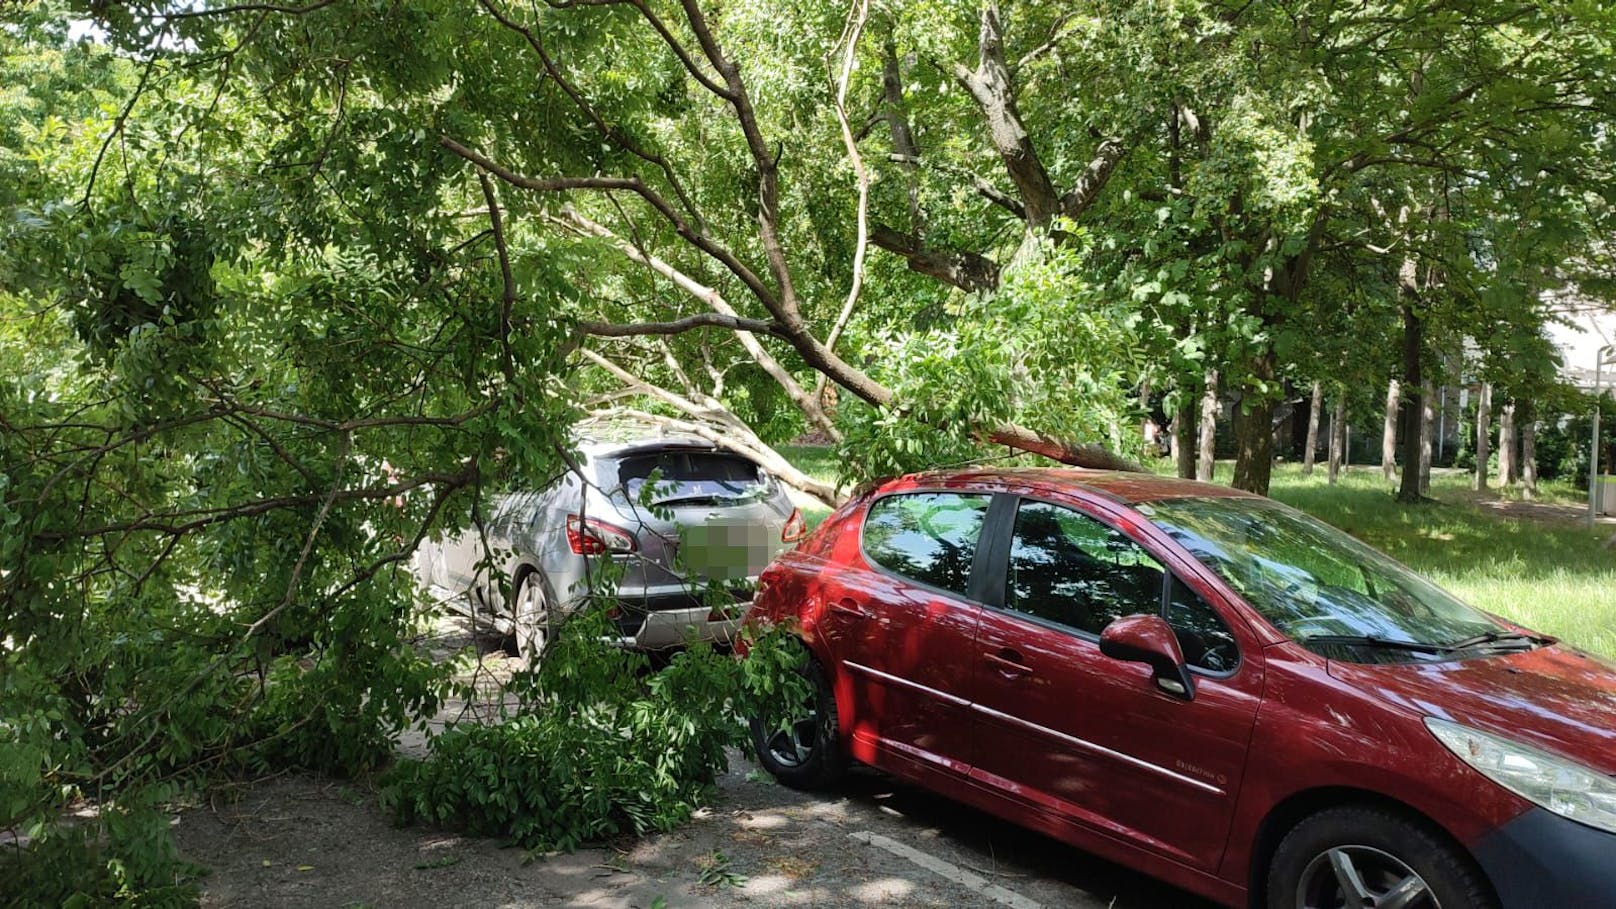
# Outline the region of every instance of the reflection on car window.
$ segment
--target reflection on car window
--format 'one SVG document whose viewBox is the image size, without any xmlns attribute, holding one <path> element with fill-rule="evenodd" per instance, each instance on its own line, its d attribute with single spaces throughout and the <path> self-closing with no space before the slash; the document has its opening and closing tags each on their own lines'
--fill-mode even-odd
<svg viewBox="0 0 1616 909">
<path fill-rule="evenodd" d="M 872 504 L 864 528 L 864 546 L 867 555 L 878 564 L 905 577 L 964 596 L 968 590 L 973 559 L 990 500 L 988 496 L 950 493 L 916 493 L 887 496 Z"/>
<path fill-rule="evenodd" d="M 1006 607 L 1096 635 L 1117 616 L 1160 612 L 1164 570 L 1146 551 L 1121 533 L 1070 509 L 1042 502 L 1022 501 L 1018 507 L 1007 575 Z"/>
<path fill-rule="evenodd" d="M 618 469 L 619 480 L 630 501 L 640 502 L 643 486 L 655 476 L 656 480 L 650 498 L 651 504 L 728 504 L 762 497 L 770 491 L 766 476 L 756 464 L 740 456 L 717 452 L 671 450 L 627 457 L 622 460 Z"/>
<path fill-rule="evenodd" d="M 1393 560 L 1324 523 L 1270 500 L 1238 498 L 1166 499 L 1139 507 L 1201 562 L 1219 573 L 1247 602 L 1286 635 L 1305 644 L 1310 637 L 1358 637 L 1441 645 L 1501 629 L 1496 623 Z M 1443 658 L 1436 654 L 1383 648 L 1352 648 L 1343 653 L 1339 644 L 1319 644 L 1316 648 L 1330 657 L 1368 661 L 1399 661 Z"/>
<path fill-rule="evenodd" d="M 1170 575 L 1170 585 L 1165 617 L 1174 630 L 1187 665 L 1217 673 L 1231 672 L 1239 666 L 1239 653 L 1234 637 L 1227 626 L 1212 607 L 1175 575 Z"/>
</svg>

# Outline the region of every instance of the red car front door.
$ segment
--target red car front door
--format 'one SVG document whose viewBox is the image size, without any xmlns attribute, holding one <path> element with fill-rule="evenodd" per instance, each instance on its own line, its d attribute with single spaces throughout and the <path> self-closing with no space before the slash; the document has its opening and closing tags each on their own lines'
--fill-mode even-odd
<svg viewBox="0 0 1616 909">
<path fill-rule="evenodd" d="M 970 720 L 967 696 L 981 606 L 972 600 L 973 582 L 980 584 L 977 551 L 991 497 L 987 494 L 919 491 L 887 495 L 872 502 L 862 528 L 861 565 L 821 581 L 825 605 L 819 625 L 843 680 L 842 723 L 854 758 L 921 779 L 937 775 L 958 781 L 968 772 Z"/>
<path fill-rule="evenodd" d="M 972 699 L 974 731 L 971 778 L 1032 809 L 1054 815 L 1090 834 L 1099 833 L 1206 871 L 1215 870 L 1225 846 L 1260 695 L 1260 649 L 1236 634 L 1227 621 L 1191 587 L 1173 575 L 1152 552 L 1095 517 L 1062 505 L 1023 498 L 1015 504 L 1014 518 L 1003 522 L 1010 535 L 998 542 L 993 571 L 1002 584 L 979 625 Z M 1118 662 L 1099 653 L 1098 634 L 1115 617 L 1140 613 L 1164 614 L 1177 631 L 1196 676 L 1194 698 L 1186 701 L 1157 688 L 1144 664 Z"/>
</svg>

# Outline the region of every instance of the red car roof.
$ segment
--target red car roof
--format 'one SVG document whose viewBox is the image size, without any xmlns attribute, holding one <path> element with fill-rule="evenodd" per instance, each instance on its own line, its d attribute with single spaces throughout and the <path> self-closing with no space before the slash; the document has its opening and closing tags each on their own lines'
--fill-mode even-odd
<svg viewBox="0 0 1616 909">
<path fill-rule="evenodd" d="M 1068 468 L 1009 468 L 975 467 L 933 471 L 911 474 L 883 484 L 882 488 L 917 485 L 975 485 L 999 487 L 1022 487 L 1037 486 L 1060 489 L 1079 489 L 1101 494 L 1125 504 L 1131 505 L 1147 501 L 1175 498 L 1262 498 L 1251 493 L 1229 487 L 1140 472 L 1105 471 Z"/>
</svg>

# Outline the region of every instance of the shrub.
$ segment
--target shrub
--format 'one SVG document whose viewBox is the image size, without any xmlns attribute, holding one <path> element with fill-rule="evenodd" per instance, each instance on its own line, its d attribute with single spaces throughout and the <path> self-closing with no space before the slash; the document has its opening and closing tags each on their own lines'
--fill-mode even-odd
<svg viewBox="0 0 1616 909">
<path fill-rule="evenodd" d="M 512 689 L 525 695 L 522 708 L 499 725 L 457 724 L 431 740 L 428 759 L 403 761 L 389 776 L 384 795 L 404 822 L 420 821 L 454 827 L 479 835 L 504 837 L 531 849 L 567 849 L 603 837 L 668 830 L 687 819 L 727 763 L 725 749 L 746 744 L 745 717 L 772 699 L 806 698 L 807 690 L 795 672 L 804 655 L 789 632 L 768 631 L 751 643 L 749 660 L 736 660 L 696 643 L 653 673 L 644 655 L 623 652 L 599 643 L 606 628 L 599 613 L 575 618 L 552 645 L 536 678 L 521 679 Z"/>
</svg>

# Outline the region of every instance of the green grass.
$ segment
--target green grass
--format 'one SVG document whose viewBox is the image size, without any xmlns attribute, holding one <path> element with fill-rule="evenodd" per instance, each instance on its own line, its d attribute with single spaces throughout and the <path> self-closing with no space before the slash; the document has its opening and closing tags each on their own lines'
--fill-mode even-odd
<svg viewBox="0 0 1616 909">
<path fill-rule="evenodd" d="M 784 445 L 777 448 L 780 454 L 800 470 L 817 480 L 827 483 L 835 483 L 840 465 L 833 448 L 821 445 Z M 805 502 L 800 506 L 805 522 L 810 529 L 815 528 L 829 516 L 831 510 L 814 502 Z"/>
<path fill-rule="evenodd" d="M 1277 465 L 1271 484 L 1272 497 L 1319 517 L 1393 556 L 1472 604 L 1593 651 L 1616 657 L 1616 549 L 1605 545 L 1616 531 L 1607 525 L 1591 532 L 1576 521 L 1557 521 L 1508 516 L 1477 505 L 1466 474 L 1440 471 L 1432 479 L 1432 493 L 1438 502 L 1406 506 L 1395 502 L 1377 467 L 1354 467 L 1331 487 L 1322 468 L 1306 479 L 1296 465 Z M 817 446 L 786 446 L 781 452 L 802 470 L 822 479 L 833 480 L 838 466 L 832 450 Z M 1576 505 L 1576 491 L 1563 484 L 1545 489 L 1538 501 Z M 1227 463 L 1219 464 L 1218 477 L 1225 483 L 1233 470 Z M 813 526 L 828 512 L 810 513 L 803 514 Z"/>
<path fill-rule="evenodd" d="M 777 448 L 780 454 L 800 470 L 817 480 L 828 483 L 836 481 L 840 463 L 832 447 L 823 445 L 784 445 Z"/>
<path fill-rule="evenodd" d="M 1474 605 L 1599 653 L 1616 656 L 1616 550 L 1604 546 L 1613 533 L 1609 526 L 1590 531 L 1575 521 L 1554 521 L 1501 515 L 1472 503 L 1468 478 L 1462 474 L 1439 474 L 1432 479 L 1432 493 L 1438 502 L 1405 506 L 1394 501 L 1376 468 L 1353 470 L 1332 488 L 1319 470 L 1312 478 L 1303 478 L 1298 467 L 1286 466 L 1276 469 L 1270 495 L 1329 522 L 1393 556 Z"/>
</svg>

